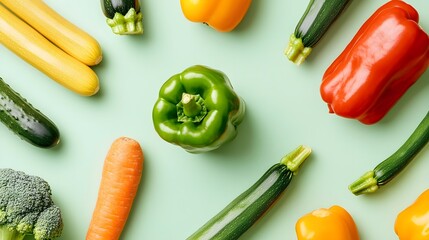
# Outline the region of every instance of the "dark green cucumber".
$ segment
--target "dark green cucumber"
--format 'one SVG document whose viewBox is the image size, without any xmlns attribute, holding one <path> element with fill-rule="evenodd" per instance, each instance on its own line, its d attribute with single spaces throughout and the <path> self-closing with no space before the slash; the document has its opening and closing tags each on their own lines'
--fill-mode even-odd
<svg viewBox="0 0 429 240">
<path fill-rule="evenodd" d="M 352 193 L 356 195 L 370 193 L 372 193 L 379 189 L 381 186 L 385 185 L 398 175 L 415 157 L 425 146 L 429 141 L 429 111 L 424 118 L 410 136 L 398 150 L 396 151 L 386 159 L 377 165 L 373 170 L 366 173 L 350 185 L 349 188 Z"/>
<path fill-rule="evenodd" d="M 43 148 L 49 148 L 58 144 L 60 137 L 59 131 L 54 123 L 44 115 L 40 111 L 36 109 L 16 92 L 0 78 L 0 121 L 6 125 L 11 130 L 24 140 L 36 146 Z"/>
<path fill-rule="evenodd" d="M 101 7 L 104 14 L 107 18 L 106 23 L 111 27 L 113 32 L 117 34 L 127 35 L 128 34 L 143 34 L 142 15 L 140 9 L 139 0 L 101 0 Z"/>
<path fill-rule="evenodd" d="M 305 61 L 306 57 L 311 53 L 312 49 L 326 33 L 332 24 L 344 10 L 347 5 L 352 0 L 310 0 L 310 1 L 303 15 L 297 25 L 294 32 L 291 36 L 287 49 L 285 51 L 286 56 L 292 61 L 298 65 Z"/>
<path fill-rule="evenodd" d="M 274 165 L 265 172 L 261 178 L 248 189 L 236 198 L 215 216 L 211 219 L 187 239 L 190 240 L 226 239 L 230 240 L 237 239 L 246 231 L 267 211 L 286 189 L 302 163 L 311 154 L 311 149 L 304 146 L 300 146 L 287 155 L 278 163 Z"/>
</svg>

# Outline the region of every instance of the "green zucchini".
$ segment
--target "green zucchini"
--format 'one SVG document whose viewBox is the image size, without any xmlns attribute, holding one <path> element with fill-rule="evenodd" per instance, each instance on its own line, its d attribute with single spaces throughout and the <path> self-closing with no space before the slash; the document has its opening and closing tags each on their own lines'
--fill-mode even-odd
<svg viewBox="0 0 429 240">
<path fill-rule="evenodd" d="M 143 34 L 142 14 L 140 11 L 140 7 L 139 0 L 100 0 L 102 10 L 107 19 L 105 20 L 115 34 L 125 35 L 136 34 Z"/>
<path fill-rule="evenodd" d="M 398 175 L 415 157 L 425 146 L 429 140 L 429 111 L 424 118 L 405 142 L 391 155 L 379 164 L 371 171 L 366 172 L 363 176 L 358 179 L 349 186 L 351 192 L 356 195 L 372 193 L 378 190 L 381 186 L 385 185 Z"/>
<path fill-rule="evenodd" d="M 287 155 L 278 163 L 269 168 L 258 181 L 236 198 L 222 210 L 188 238 L 188 240 L 218 239 L 220 240 L 229 239 L 227 240 L 237 239 L 255 223 L 273 204 L 277 200 L 287 187 L 303 162 L 311 154 L 311 149 L 305 146 L 300 146 Z"/>
<path fill-rule="evenodd" d="M 60 137 L 59 131 L 55 124 L 38 110 L 36 109 L 22 97 L 0 78 L 0 121 L 16 134 L 22 139 L 36 146 L 43 148 L 49 148 L 58 144 Z"/>
<path fill-rule="evenodd" d="M 285 51 L 285 55 L 293 62 L 298 65 L 305 61 L 305 60 L 311 52 L 313 48 L 328 30 L 331 25 L 340 15 L 351 0 L 310 0 L 310 1 L 304 13 L 298 23 L 293 34 L 291 35 L 289 43 Z"/>
</svg>

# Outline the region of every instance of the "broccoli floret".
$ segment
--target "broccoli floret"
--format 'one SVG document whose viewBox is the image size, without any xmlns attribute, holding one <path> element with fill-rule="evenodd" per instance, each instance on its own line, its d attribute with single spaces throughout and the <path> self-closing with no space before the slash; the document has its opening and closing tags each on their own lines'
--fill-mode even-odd
<svg viewBox="0 0 429 240">
<path fill-rule="evenodd" d="M 63 228 L 63 225 L 60 208 L 53 203 L 51 189 L 48 183 L 43 179 L 37 176 L 32 176 L 20 171 L 16 171 L 12 169 L 0 169 L 0 235 L 2 240 L 22 240 L 27 235 L 34 235 L 35 240 L 48 240 L 56 238 L 60 236 Z"/>
</svg>

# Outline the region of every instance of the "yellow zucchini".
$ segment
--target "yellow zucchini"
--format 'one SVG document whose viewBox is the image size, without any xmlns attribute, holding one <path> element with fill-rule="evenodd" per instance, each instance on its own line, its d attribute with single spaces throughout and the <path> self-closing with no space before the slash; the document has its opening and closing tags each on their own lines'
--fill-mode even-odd
<svg viewBox="0 0 429 240">
<path fill-rule="evenodd" d="M 0 42 L 6 47 L 30 64 L 51 78 L 67 88 L 81 95 L 88 96 L 94 95 L 99 90 L 99 81 L 95 72 L 88 66 L 63 51 L 52 43 L 39 33 L 0 4 Z"/>
<path fill-rule="evenodd" d="M 61 49 L 85 64 L 91 66 L 98 64 L 102 59 L 102 52 L 99 43 L 90 35 L 78 27 L 67 20 L 41 0 L 0 0 L 1 3 L 43 35 Z"/>
</svg>

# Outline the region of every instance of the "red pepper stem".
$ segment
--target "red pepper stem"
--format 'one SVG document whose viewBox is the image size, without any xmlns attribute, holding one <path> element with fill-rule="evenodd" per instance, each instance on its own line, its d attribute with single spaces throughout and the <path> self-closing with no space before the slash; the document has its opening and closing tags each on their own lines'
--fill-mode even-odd
<svg viewBox="0 0 429 240">
<path fill-rule="evenodd" d="M 207 113 L 207 110 L 204 103 L 204 99 L 199 95 L 195 95 L 187 93 L 183 93 L 181 101 L 177 104 L 177 107 L 178 121 L 183 122 L 200 122 L 204 118 Z"/>
<path fill-rule="evenodd" d="M 297 38 L 293 33 L 290 38 L 289 44 L 285 50 L 285 54 L 289 60 L 293 62 L 298 65 L 299 65 L 304 62 L 306 58 L 311 54 L 312 48 L 310 47 L 305 47 L 303 43 L 301 38 Z"/>
</svg>

